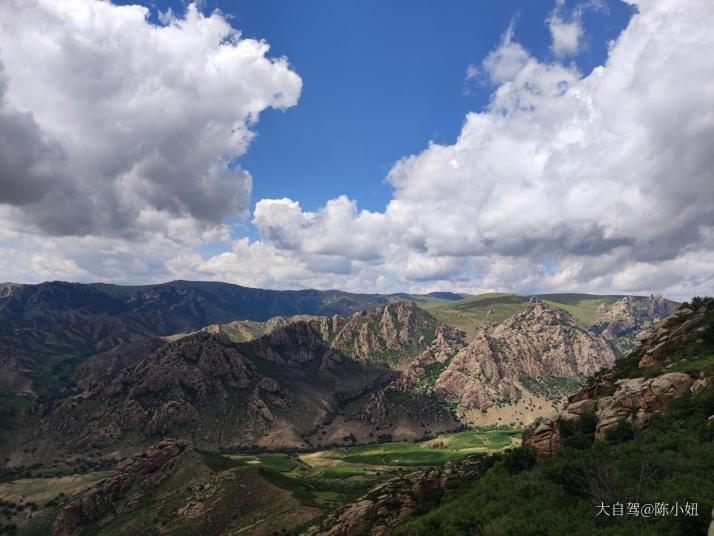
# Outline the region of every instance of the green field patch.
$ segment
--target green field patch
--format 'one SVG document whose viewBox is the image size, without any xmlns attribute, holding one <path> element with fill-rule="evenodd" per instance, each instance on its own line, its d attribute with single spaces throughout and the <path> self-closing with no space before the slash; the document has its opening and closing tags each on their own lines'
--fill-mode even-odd
<svg viewBox="0 0 714 536">
<path fill-rule="evenodd" d="M 5 407 L 18 412 L 33 405 L 33 401 L 32 398 L 16 395 L 0 395 L 0 406 Z"/>
<path fill-rule="evenodd" d="M 372 475 L 375 473 L 364 468 L 353 465 L 338 465 L 321 469 L 320 474 L 321 477 L 327 479 L 337 479 L 341 480 L 359 476 Z"/>
<path fill-rule="evenodd" d="M 289 472 L 298 468 L 301 464 L 299 460 L 294 456 L 288 454 L 276 453 L 265 453 L 267 454 L 244 455 L 229 455 L 220 457 L 230 460 L 234 466 L 245 466 L 258 465 L 279 472 Z"/>
<path fill-rule="evenodd" d="M 269 482 L 275 486 L 291 492 L 295 498 L 299 500 L 304 505 L 308 506 L 321 507 L 315 496 L 314 489 L 303 480 L 296 478 L 292 478 L 281 473 L 264 467 L 259 467 L 259 474 Z"/>
<path fill-rule="evenodd" d="M 328 491 L 317 491 L 313 492 L 314 499 L 320 506 L 332 508 L 338 506 L 343 503 L 345 499 L 344 495 L 335 491 L 326 490 Z"/>
<path fill-rule="evenodd" d="M 439 435 L 435 438 L 418 443 L 400 442 L 393 442 L 333 449 L 324 453 L 325 458 L 339 460 L 348 464 L 383 466 L 400 466 L 404 467 L 427 466 L 438 466 L 450 461 L 464 457 L 475 452 L 486 452 L 498 450 L 510 446 L 520 435 L 520 430 L 513 428 L 493 428 L 491 429 L 475 429 L 462 432 Z"/>
</svg>

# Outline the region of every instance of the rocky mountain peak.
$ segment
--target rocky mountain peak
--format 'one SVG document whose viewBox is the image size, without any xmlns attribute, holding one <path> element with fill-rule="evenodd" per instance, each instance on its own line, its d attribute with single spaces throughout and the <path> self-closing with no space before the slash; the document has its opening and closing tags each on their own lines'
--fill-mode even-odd
<svg viewBox="0 0 714 536">
<path fill-rule="evenodd" d="M 356 313 L 338 325 L 330 347 L 362 360 L 398 362 L 407 359 L 412 359 L 432 342 L 436 336 L 437 321 L 411 301 L 393 301 L 383 306 Z"/>
<path fill-rule="evenodd" d="M 440 401 L 457 405 L 465 420 L 475 422 L 487 422 L 500 416 L 499 406 L 522 405 L 513 415 L 526 420 L 546 410 L 565 393 L 574 388 L 585 376 L 613 363 L 617 357 L 609 343 L 602 337 L 579 327 L 576 317 L 565 311 L 551 307 L 536 300 L 526 309 L 497 325 L 481 329 L 473 341 L 454 356 L 435 382 L 434 391 Z"/>
<path fill-rule="evenodd" d="M 688 360 L 677 353 L 684 347 L 700 348 L 706 337 L 712 337 L 711 311 L 714 307 L 714 302 L 706 302 L 695 311 L 686 303 L 682 304 L 654 330 L 641 335 L 639 347 L 624 359 L 622 366 L 599 372 L 588 384 L 571 396 L 558 412 L 524 430 L 523 443 L 535 447 L 541 455 L 548 455 L 560 448 L 560 422 L 579 420 L 586 412 L 594 415 L 596 422 L 595 437 L 602 439 L 608 431 L 624 421 L 636 428 L 641 428 L 647 425 L 653 415 L 667 409 L 674 400 L 689 392 L 693 394 L 714 385 L 712 378 L 703 374 L 696 378 L 672 368 Z M 649 374 L 645 375 L 640 369 L 649 369 Z"/>
<path fill-rule="evenodd" d="M 574 327 L 578 325 L 578 321 L 573 315 L 562 309 L 549 306 L 542 301 L 532 298 L 529 307 L 507 319 L 497 326 L 495 330 L 504 331 L 522 328 L 541 328 L 562 325 L 572 326 Z"/>
</svg>

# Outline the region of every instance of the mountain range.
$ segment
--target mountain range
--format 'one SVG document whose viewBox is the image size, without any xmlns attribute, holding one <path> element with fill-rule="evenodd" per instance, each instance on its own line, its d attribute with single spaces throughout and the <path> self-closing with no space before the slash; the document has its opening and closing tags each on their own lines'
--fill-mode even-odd
<svg viewBox="0 0 714 536">
<path fill-rule="evenodd" d="M 130 287 L 53 282 L 36 285 L 0 285 L 0 421 L 6 431 L 0 439 L 0 456 L 5 462 L 1 476 L 15 483 L 83 472 L 113 471 L 113 477 L 84 497 L 81 509 L 56 506 L 52 534 L 73 534 L 85 525 L 112 526 L 113 501 L 129 512 L 136 508 L 125 502 L 139 488 L 163 489 L 161 482 L 146 484 L 141 460 L 171 452 L 170 460 L 157 462 L 161 474 L 190 457 L 219 496 L 236 491 L 208 476 L 232 461 L 219 453 L 265 452 L 305 453 L 287 473 L 262 467 L 249 478 L 272 498 L 291 488 L 295 497 L 315 496 L 326 485 L 345 501 L 391 473 L 392 462 L 373 465 L 363 479 L 338 484 L 312 465 L 328 448 L 358 449 L 373 443 L 401 446 L 407 441 L 438 453 L 438 446 L 479 429 L 508 430 L 521 428 L 558 410 L 566 399 L 602 370 L 616 366 L 647 332 L 672 313 L 679 304 L 661 297 L 552 294 L 526 297 L 512 294 L 463 295 L 450 293 L 370 295 L 331 291 L 271 291 L 226 284 L 178 281 L 154 286 Z M 287 518 L 312 519 L 330 505 L 303 499 L 285 502 Z M 291 525 L 286 520 L 281 526 L 263 523 L 256 535 Z M 167 506 L 153 497 L 153 509 Z M 488 468 L 480 464 L 472 469 L 480 474 Z M 460 474 L 468 464 L 448 470 Z"/>
</svg>

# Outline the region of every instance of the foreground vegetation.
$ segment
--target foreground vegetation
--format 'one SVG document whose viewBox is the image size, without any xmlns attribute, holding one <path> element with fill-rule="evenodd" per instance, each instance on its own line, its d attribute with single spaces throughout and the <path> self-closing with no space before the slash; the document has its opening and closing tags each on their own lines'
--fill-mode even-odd
<svg viewBox="0 0 714 536">
<path fill-rule="evenodd" d="M 535 450 L 520 447 L 497 457 L 498 461 L 483 477 L 443 497 L 437 508 L 411 520 L 393 533 L 401 536 L 454 535 L 502 536 L 509 535 L 558 536 L 634 536 L 638 535 L 689 536 L 706 534 L 714 504 L 714 387 L 711 382 L 693 395 L 688 391 L 673 402 L 665 412 L 653 416 L 645 429 L 635 431 L 626 420 L 609 430 L 603 440 L 595 440 L 596 416 L 587 413 L 574 423 L 560 422 L 562 450 L 536 464 Z M 601 372 L 617 378 L 655 376 L 664 372 L 681 371 L 698 378 L 711 377 L 714 371 L 714 300 L 698 298 L 692 301 L 692 309 L 704 312 L 705 324 L 692 335 L 672 348 L 664 361 L 650 368 L 639 369 L 635 353 L 621 360 L 609 371 Z M 616 515 L 615 505 L 619 505 L 623 513 Z"/>
<path fill-rule="evenodd" d="M 534 450 L 522 448 L 510 452 L 480 479 L 444 498 L 440 507 L 400 528 L 394 534 L 411 536 L 441 534 L 446 536 L 476 534 L 486 536 L 517 535 L 568 536 L 572 535 L 633 536 L 637 535 L 688 536 L 706 533 L 714 500 L 714 422 L 706 420 L 714 413 L 714 390 L 706 390 L 694 396 L 688 395 L 677 401 L 666 414 L 656 417 L 647 430 L 636 432 L 626 425 L 619 426 L 605 441 L 594 441 L 594 420 L 583 419 L 578 426 L 564 432 L 565 448 L 536 466 Z M 698 503 L 698 516 L 671 515 L 647 517 L 630 515 L 616 516 L 597 515 L 601 503 L 608 505 L 633 503 L 646 504 L 667 503 L 670 507 L 675 504 Z"/>
<path fill-rule="evenodd" d="M 208 482 L 216 489 L 213 501 L 215 505 L 209 520 L 216 529 L 253 523 L 264 518 L 272 509 L 299 520 L 289 533 L 298 534 L 306 524 L 314 523 L 316 515 L 322 515 L 343 504 L 354 500 L 382 481 L 421 467 L 436 466 L 477 453 L 491 453 L 519 443 L 520 429 L 493 426 L 440 435 L 422 442 L 385 442 L 313 452 L 262 452 L 225 455 L 213 452 L 199 451 L 163 484 L 159 494 L 163 499 L 149 503 L 129 516 L 122 516 L 105 527 L 94 526 L 85 530 L 87 534 L 131 534 L 140 527 L 157 526 L 174 534 L 188 534 L 196 528 L 192 521 L 168 513 L 176 510 L 173 506 L 190 501 L 189 482 Z M 89 470 L 83 473 L 69 473 L 47 478 L 23 478 L 23 474 L 7 475 L 7 481 L 0 485 L 0 534 L 34 535 L 47 534 L 59 508 L 113 472 Z M 234 500 L 234 495 L 248 486 L 255 496 L 250 501 L 246 500 L 240 517 L 234 519 L 224 504 Z"/>
</svg>

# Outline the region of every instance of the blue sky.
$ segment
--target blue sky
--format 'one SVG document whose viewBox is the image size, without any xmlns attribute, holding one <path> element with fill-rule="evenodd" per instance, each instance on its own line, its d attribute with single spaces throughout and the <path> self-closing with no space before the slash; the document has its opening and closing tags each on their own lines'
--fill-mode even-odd
<svg viewBox="0 0 714 536">
<path fill-rule="evenodd" d="M 431 139 L 438 143 L 454 143 L 468 111 L 479 111 L 486 105 L 493 88 L 488 84 L 471 84 L 465 95 L 465 72 L 468 65 L 477 64 L 496 46 L 504 30 L 515 20 L 516 37 L 536 58 L 552 60 L 551 39 L 545 20 L 554 7 L 552 1 L 494 0 L 338 0 L 209 0 L 203 3 L 205 13 L 219 8 L 246 37 L 266 40 L 271 45 L 271 56 L 286 56 L 304 83 L 298 105 L 284 112 L 268 109 L 262 115 L 256 129 L 258 135 L 240 162 L 254 177 L 253 200 L 287 197 L 300 202 L 304 210 L 315 210 L 331 199 L 343 194 L 357 201 L 360 208 L 382 211 L 393 193 L 383 179 L 397 159 L 422 151 Z M 584 74 L 606 59 L 608 42 L 617 37 L 629 19 L 632 10 L 620 1 L 608 0 L 600 10 L 586 10 L 582 20 L 587 32 L 582 52 L 573 59 Z M 157 12 L 170 8 L 179 14 L 184 10 L 182 2 L 145 2 Z"/>
</svg>

